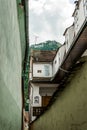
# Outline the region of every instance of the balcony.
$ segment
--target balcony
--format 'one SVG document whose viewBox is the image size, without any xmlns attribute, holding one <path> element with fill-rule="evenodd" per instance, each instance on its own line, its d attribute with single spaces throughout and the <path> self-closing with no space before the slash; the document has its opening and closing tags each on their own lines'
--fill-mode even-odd
<svg viewBox="0 0 87 130">
<path fill-rule="evenodd" d="M 33 116 L 40 116 L 42 112 L 43 113 L 45 109 L 45 107 L 33 107 Z"/>
</svg>

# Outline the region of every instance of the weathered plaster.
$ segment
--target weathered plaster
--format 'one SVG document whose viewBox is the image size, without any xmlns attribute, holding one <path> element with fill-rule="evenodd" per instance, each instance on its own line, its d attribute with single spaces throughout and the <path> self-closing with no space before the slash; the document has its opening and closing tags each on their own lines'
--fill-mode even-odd
<svg viewBox="0 0 87 130">
<path fill-rule="evenodd" d="M 33 124 L 33 130 L 86 130 L 87 128 L 87 61 L 74 75 L 71 81 L 67 84 L 65 89 L 64 90 L 60 95 L 48 111 L 44 114 L 36 121 Z"/>
<path fill-rule="evenodd" d="M 21 123 L 22 117 L 21 119 L 22 113 L 22 104 L 21 85 L 21 79 L 22 63 L 22 59 L 21 44 L 20 39 L 19 26 L 17 10 L 17 4 L 15 0 L 0 0 L 0 130 L 21 130 Z"/>
</svg>

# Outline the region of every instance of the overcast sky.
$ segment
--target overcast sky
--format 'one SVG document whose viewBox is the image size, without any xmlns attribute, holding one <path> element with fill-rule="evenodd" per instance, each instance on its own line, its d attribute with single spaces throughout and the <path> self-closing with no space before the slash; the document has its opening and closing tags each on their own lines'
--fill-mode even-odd
<svg viewBox="0 0 87 130">
<path fill-rule="evenodd" d="M 74 0 L 29 0 L 29 26 L 30 40 L 30 44 L 35 44 L 35 41 L 38 45 L 38 43 L 48 40 L 55 40 L 63 44 L 64 43 L 64 39 L 63 34 L 66 28 L 70 26 L 73 22 L 72 14 L 74 10 Z"/>
</svg>

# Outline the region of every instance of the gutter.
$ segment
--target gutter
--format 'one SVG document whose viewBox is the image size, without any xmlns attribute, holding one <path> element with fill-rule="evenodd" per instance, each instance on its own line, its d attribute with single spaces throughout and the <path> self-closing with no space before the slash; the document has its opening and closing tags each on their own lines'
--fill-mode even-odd
<svg viewBox="0 0 87 130">
<path fill-rule="evenodd" d="M 73 41 L 66 55 L 63 60 L 62 64 L 61 64 L 62 66 L 64 62 L 68 56 L 69 56 L 70 52 L 74 46 L 78 39 L 80 35 L 83 31 L 85 27 L 86 24 L 87 26 L 87 21 L 86 18 L 81 28 Z"/>
<path fill-rule="evenodd" d="M 57 72 L 53 78 L 50 80 L 54 82 L 60 83 L 60 82 L 64 77 L 68 72 L 69 74 L 70 68 L 72 68 L 73 64 L 77 62 L 80 57 L 87 48 L 87 37 L 85 42 L 84 38 L 83 40 L 84 40 L 82 45 L 79 40 L 81 35 L 84 31 L 87 25 L 87 20 L 86 18 L 81 28 L 73 41 L 70 47 L 63 60 L 62 63 L 59 68 Z M 79 51 L 77 51 L 78 48 Z"/>
</svg>

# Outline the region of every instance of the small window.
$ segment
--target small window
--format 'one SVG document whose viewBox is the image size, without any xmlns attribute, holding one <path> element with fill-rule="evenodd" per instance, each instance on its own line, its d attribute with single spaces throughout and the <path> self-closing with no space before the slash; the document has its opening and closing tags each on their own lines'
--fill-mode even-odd
<svg viewBox="0 0 87 130">
<path fill-rule="evenodd" d="M 55 65 L 57 63 L 56 59 L 55 61 Z"/>
<path fill-rule="evenodd" d="M 37 73 L 42 73 L 42 71 L 41 70 L 37 70 Z"/>
<path fill-rule="evenodd" d="M 44 65 L 45 72 L 45 76 L 49 76 L 50 74 L 50 72 L 49 65 Z"/>
<path fill-rule="evenodd" d="M 35 96 L 34 99 L 34 103 L 39 103 L 39 96 Z"/>
<path fill-rule="evenodd" d="M 67 39 L 66 44 L 68 47 L 68 41 Z"/>
<path fill-rule="evenodd" d="M 60 62 L 60 56 L 59 58 L 59 64 Z"/>
<path fill-rule="evenodd" d="M 87 9 L 87 4 L 86 6 L 86 11 Z"/>
</svg>

